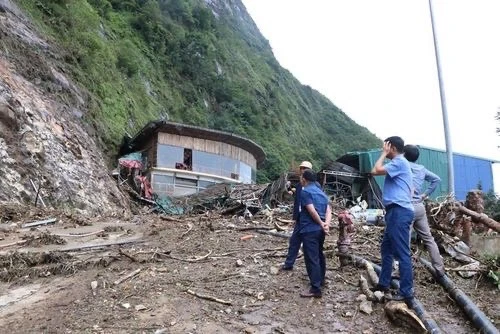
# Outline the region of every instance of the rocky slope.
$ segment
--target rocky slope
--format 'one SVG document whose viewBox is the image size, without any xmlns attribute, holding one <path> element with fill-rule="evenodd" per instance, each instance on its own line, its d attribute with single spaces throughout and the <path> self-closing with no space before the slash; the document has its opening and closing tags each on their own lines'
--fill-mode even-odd
<svg viewBox="0 0 500 334">
<path fill-rule="evenodd" d="M 99 214 L 122 213 L 127 207 L 126 201 L 108 174 L 104 159 L 94 140 L 84 127 L 80 117 L 86 112 L 85 96 L 60 69 L 57 49 L 52 47 L 35 31 L 30 23 L 15 4 L 8 0 L 0 0 L 0 7 L 0 156 L 0 202 L 34 203 L 36 194 L 31 183 L 41 187 L 40 193 L 47 206 L 80 210 L 90 214 Z"/>
</svg>

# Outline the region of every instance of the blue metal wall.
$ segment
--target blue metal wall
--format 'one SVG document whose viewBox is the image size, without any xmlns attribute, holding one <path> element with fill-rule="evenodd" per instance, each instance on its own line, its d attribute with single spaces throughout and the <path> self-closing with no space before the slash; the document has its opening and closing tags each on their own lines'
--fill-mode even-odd
<svg viewBox="0 0 500 334">
<path fill-rule="evenodd" d="M 453 153 L 455 180 L 455 197 L 459 200 L 465 200 L 468 190 L 477 189 L 479 184 L 485 193 L 493 189 L 493 178 L 492 163 L 499 162 L 491 160 L 465 155 L 463 154 Z M 416 163 L 424 165 L 427 169 L 436 174 L 441 178 L 441 183 L 431 197 L 435 199 L 438 197 L 448 195 L 448 183 L 447 156 L 445 151 L 427 147 L 420 146 L 420 156 Z M 378 158 L 380 154 L 380 149 L 359 152 L 351 152 L 347 154 L 358 155 L 359 159 L 359 168 L 361 173 L 369 173 Z M 375 177 L 376 180 L 383 191 L 383 177 Z"/>
<path fill-rule="evenodd" d="M 453 158 L 455 178 L 455 195 L 458 200 L 465 200 L 468 191 L 472 189 L 477 189 L 479 184 L 485 193 L 493 189 L 493 181 L 492 162 L 484 159 L 458 154 L 454 154 Z"/>
</svg>

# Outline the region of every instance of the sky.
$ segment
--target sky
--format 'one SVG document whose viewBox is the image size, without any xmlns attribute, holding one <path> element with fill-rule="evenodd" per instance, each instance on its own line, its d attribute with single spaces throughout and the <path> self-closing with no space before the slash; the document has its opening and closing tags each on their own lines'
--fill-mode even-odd
<svg viewBox="0 0 500 334">
<path fill-rule="evenodd" d="M 303 83 L 321 92 L 355 121 L 382 139 L 397 134 L 409 144 L 416 144 L 441 149 L 446 149 L 428 0 L 242 0 L 245 6 L 262 33 L 269 41 L 277 60 Z M 433 0 L 435 26 L 439 49 L 450 131 L 452 149 L 456 152 L 500 160 L 500 136 L 495 133 L 500 124 L 494 118 L 500 106 L 500 0 Z M 494 164 L 495 191 L 500 192 L 500 164 Z"/>
</svg>

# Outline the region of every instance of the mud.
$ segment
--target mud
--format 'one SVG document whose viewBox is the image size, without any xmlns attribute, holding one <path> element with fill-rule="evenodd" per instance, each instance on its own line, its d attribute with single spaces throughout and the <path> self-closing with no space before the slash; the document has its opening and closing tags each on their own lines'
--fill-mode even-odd
<svg viewBox="0 0 500 334">
<path fill-rule="evenodd" d="M 104 229 L 108 230 L 106 238 L 96 235 L 67 239 L 67 245 L 43 245 L 39 247 L 12 246 L 5 249 L 0 257 L 0 266 L 7 276 L 0 285 L 0 327 L 13 333 L 157 333 L 234 333 L 410 333 L 412 328 L 395 326 L 386 316 L 382 304 L 373 303 L 373 312 L 369 315 L 360 311 L 358 280 L 365 270 L 350 266 L 341 267 L 334 250 L 337 234 L 334 228 L 326 240 L 327 282 L 321 299 L 303 299 L 298 294 L 309 287 L 302 256 L 298 260 L 293 271 L 285 272 L 277 271 L 286 256 L 287 240 L 250 231 L 237 231 L 242 227 L 264 227 L 269 222 L 256 218 L 253 222 L 212 214 L 177 217 L 171 221 L 153 215 L 137 216 L 130 221 L 112 220 L 93 221 L 91 226 L 81 226 L 66 220 L 40 229 L 55 234 L 83 234 Z M 415 260 L 415 283 L 417 297 L 444 332 L 471 333 L 476 332 L 464 314 Z M 452 278 L 498 326 L 500 319 L 497 290 L 484 276 L 466 280 L 450 272 Z M 379 252 L 378 247 L 381 228 L 357 226 L 357 233 L 353 240 L 353 252 L 378 263 Z M 113 243 L 121 240 L 138 240 L 121 246 L 107 246 L 62 252 L 57 250 L 87 245 Z M 214 297 L 232 305 L 202 299 L 187 293 L 188 289 L 199 294 Z M 1 243 L 21 239 L 23 234 L 34 232 L 20 230 Z M 140 268 L 139 274 L 118 284 L 113 282 Z M 446 258 L 447 266 L 453 266 L 452 259 Z M 250 239 L 240 240 L 243 235 L 252 235 Z"/>
</svg>

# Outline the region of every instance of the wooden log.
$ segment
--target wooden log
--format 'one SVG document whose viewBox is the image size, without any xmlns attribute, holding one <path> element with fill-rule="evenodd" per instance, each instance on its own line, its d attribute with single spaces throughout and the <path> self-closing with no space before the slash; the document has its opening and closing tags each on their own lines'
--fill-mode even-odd
<svg viewBox="0 0 500 334">
<path fill-rule="evenodd" d="M 216 297 L 206 295 L 198 293 L 192 290 L 188 289 L 186 292 L 190 294 L 199 298 L 207 300 L 212 301 L 226 305 L 231 305 L 233 304 L 229 301 L 223 300 Z"/>
<path fill-rule="evenodd" d="M 137 275 L 141 272 L 141 268 L 138 268 L 132 272 L 120 278 L 113 282 L 114 285 L 118 285 L 126 280 L 131 278 Z"/>
<path fill-rule="evenodd" d="M 471 210 L 461 205 L 460 204 L 457 208 L 458 211 L 464 214 L 471 216 L 474 221 L 483 224 L 487 226 L 491 229 L 495 231 L 500 233 L 500 223 L 497 222 L 486 215 L 487 214 L 481 213 L 481 214 Z"/>
<path fill-rule="evenodd" d="M 40 198 L 40 200 L 44 208 L 46 208 L 46 205 L 40 193 L 41 187 L 37 188 L 32 180 L 30 178 L 30 182 L 33 188 L 36 193 L 35 204 L 35 208 L 37 203 L 38 198 Z"/>
<path fill-rule="evenodd" d="M 0 245 L 0 248 L 6 248 L 11 246 L 20 245 L 25 243 L 29 240 L 22 240 L 14 242 L 8 244 Z"/>
<path fill-rule="evenodd" d="M 206 259 L 212 254 L 212 250 L 209 250 L 209 252 L 207 254 L 200 257 L 198 257 L 194 259 L 187 259 L 179 258 L 169 254 L 163 253 L 156 253 L 158 254 L 165 257 L 179 261 L 192 263 L 201 261 Z"/>
<path fill-rule="evenodd" d="M 45 220 L 35 221 L 30 223 L 26 223 L 22 225 L 22 228 L 26 228 L 38 226 L 43 225 L 52 224 L 56 222 L 57 220 L 57 218 L 50 218 Z"/>
<path fill-rule="evenodd" d="M 60 249 L 57 251 L 66 252 L 78 251 L 92 248 L 99 248 L 113 246 L 128 244 L 133 243 L 140 243 L 145 242 L 142 240 L 137 239 L 133 240 L 127 240 L 115 242 L 105 243 L 100 243 L 88 244 L 76 247 L 73 247 Z"/>
<path fill-rule="evenodd" d="M 376 300 L 374 293 L 370 290 L 368 284 L 367 280 L 362 276 L 364 275 L 360 275 L 359 284 L 359 286 L 363 294 L 365 294 L 367 298 L 367 300 L 372 301 Z"/>
<path fill-rule="evenodd" d="M 416 314 L 405 305 L 404 303 L 391 301 L 384 306 L 384 310 L 387 315 L 391 321 L 399 320 L 406 324 L 412 328 L 418 333 L 427 333 L 426 327 Z"/>
<path fill-rule="evenodd" d="M 270 235 L 273 236 L 279 237 L 287 239 L 291 238 L 290 237 L 289 235 L 277 232 L 265 230 L 256 230 L 257 233 Z"/>
<path fill-rule="evenodd" d="M 379 280 L 378 276 L 375 271 L 373 267 L 370 262 L 366 261 L 365 262 L 365 266 L 369 279 L 373 286 L 375 286 L 378 284 Z"/>
<path fill-rule="evenodd" d="M 104 230 L 100 230 L 96 231 L 87 233 L 77 234 L 53 234 L 60 237 L 85 237 L 94 235 L 99 234 L 105 232 Z"/>
</svg>

